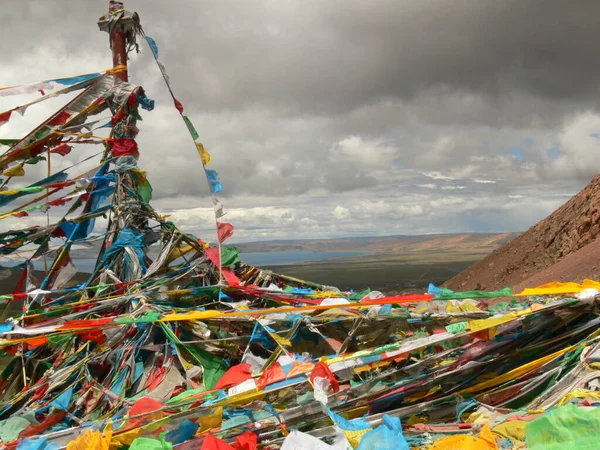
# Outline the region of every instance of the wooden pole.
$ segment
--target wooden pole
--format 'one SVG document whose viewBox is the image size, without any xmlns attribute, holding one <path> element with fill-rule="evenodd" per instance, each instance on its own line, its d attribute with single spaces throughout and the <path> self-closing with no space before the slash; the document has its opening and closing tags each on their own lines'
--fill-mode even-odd
<svg viewBox="0 0 600 450">
<path fill-rule="evenodd" d="M 114 0 L 110 0 L 108 14 L 102 17 L 98 23 L 100 29 L 109 33 L 110 45 L 112 50 L 113 62 L 113 67 L 121 69 L 115 72 L 115 76 L 123 81 L 128 81 L 127 62 L 127 31 L 131 24 L 131 14 L 125 11 L 123 2 Z"/>
</svg>

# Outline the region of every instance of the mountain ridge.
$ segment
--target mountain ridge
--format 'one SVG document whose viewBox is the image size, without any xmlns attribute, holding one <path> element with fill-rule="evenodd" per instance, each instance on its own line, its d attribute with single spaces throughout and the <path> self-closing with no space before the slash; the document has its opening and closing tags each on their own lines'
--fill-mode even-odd
<svg viewBox="0 0 600 450">
<path fill-rule="evenodd" d="M 397 252 L 409 253 L 431 251 L 452 252 L 461 251 L 474 251 L 478 253 L 482 252 L 491 251 L 518 235 L 518 233 L 505 232 L 507 233 L 462 233 L 423 235 L 396 235 L 392 236 L 310 239 L 279 240 L 242 243 L 235 245 L 241 252 L 270 252 L 293 251 L 337 252 L 399 253 Z"/>
<path fill-rule="evenodd" d="M 596 175 L 586 187 L 547 217 L 504 245 L 496 249 L 489 255 L 446 282 L 445 286 L 455 290 L 470 290 L 474 289 L 493 290 L 508 286 L 513 287 L 521 286 L 527 280 L 537 285 L 560 280 L 552 279 L 559 277 L 561 272 L 568 273 L 571 281 L 580 281 L 587 277 L 598 277 L 600 273 L 594 264 L 598 248 L 596 241 L 600 233 L 600 175 Z M 584 257 L 577 259 L 574 255 L 589 246 L 588 250 L 581 253 Z M 560 266 L 553 267 L 563 261 L 567 261 Z"/>
</svg>

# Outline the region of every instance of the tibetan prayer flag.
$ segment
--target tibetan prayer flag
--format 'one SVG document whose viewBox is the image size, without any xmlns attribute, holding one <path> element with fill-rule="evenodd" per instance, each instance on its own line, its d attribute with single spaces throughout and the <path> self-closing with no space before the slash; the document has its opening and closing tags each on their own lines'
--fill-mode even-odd
<svg viewBox="0 0 600 450">
<path fill-rule="evenodd" d="M 229 267 L 235 266 L 241 262 L 239 256 L 239 252 L 237 247 L 226 247 L 221 249 L 221 262 L 222 266 Z"/>
<path fill-rule="evenodd" d="M 0 126 L 8 122 L 10 119 L 12 112 L 12 110 L 11 110 L 1 113 L 0 114 Z"/>
<path fill-rule="evenodd" d="M 64 78 L 57 79 L 51 80 L 59 84 L 69 86 L 73 85 L 87 81 L 93 80 L 100 77 L 103 74 L 97 73 L 91 73 L 93 74 L 80 75 L 72 77 Z"/>
<path fill-rule="evenodd" d="M 210 187 L 210 189 L 212 194 L 216 194 L 222 191 L 223 187 L 219 181 L 218 176 L 219 178 L 219 175 L 217 171 L 210 169 L 205 169 L 206 174 Z"/>
<path fill-rule="evenodd" d="M 24 176 L 25 172 L 22 164 L 21 164 L 14 166 L 6 170 L 2 173 L 4 176 L 13 177 Z"/>
<path fill-rule="evenodd" d="M 51 402 L 50 405 L 51 406 L 58 410 L 67 411 L 73 395 L 74 387 L 75 386 L 71 386 L 62 393 Z"/>
<path fill-rule="evenodd" d="M 159 57 L 159 53 L 157 45 L 154 39 L 148 36 L 146 36 L 146 40 L 155 58 L 157 58 Z"/>
<path fill-rule="evenodd" d="M 56 154 L 60 154 L 58 155 L 64 156 L 68 155 L 72 150 L 72 146 L 69 145 L 65 143 L 61 143 L 60 145 L 54 147 L 49 150 L 49 153 Z"/>
<path fill-rule="evenodd" d="M 113 155 L 119 157 L 128 156 L 132 156 L 138 154 L 138 147 L 137 143 L 134 139 L 128 138 L 120 138 L 116 139 L 106 139 L 111 145 L 111 150 Z"/>
<path fill-rule="evenodd" d="M 33 157 L 25 161 L 25 164 L 29 164 L 31 165 L 36 164 L 41 161 L 46 161 L 46 158 L 43 156 L 39 155 L 34 157 Z"/>
<path fill-rule="evenodd" d="M 221 389 L 226 388 L 237 385 L 251 378 L 252 377 L 250 364 L 238 364 L 228 369 L 226 373 L 221 377 L 213 389 Z"/>
<path fill-rule="evenodd" d="M 315 366 L 311 373 L 310 378 L 312 384 L 316 378 L 325 378 L 330 381 L 330 385 L 334 393 L 339 391 L 339 384 L 337 380 L 329 368 L 324 362 L 320 361 Z"/>
<path fill-rule="evenodd" d="M 176 108 L 180 113 L 181 114 L 183 114 L 184 110 L 183 106 L 179 100 L 173 97 L 175 106 Z"/>
<path fill-rule="evenodd" d="M 232 224 L 225 222 L 217 222 L 217 231 L 219 242 L 223 243 L 224 241 L 232 236 L 234 228 Z"/>
<path fill-rule="evenodd" d="M 219 200 L 215 197 L 213 197 L 213 206 L 215 215 L 217 219 L 221 218 L 225 215 L 223 206 Z"/>
<path fill-rule="evenodd" d="M 196 145 L 199 154 L 201 158 L 202 162 L 205 167 L 211 162 L 211 157 L 209 153 L 205 150 L 202 143 L 197 142 Z"/>
<path fill-rule="evenodd" d="M 48 123 L 48 125 L 55 126 L 59 126 L 65 124 L 71 116 L 71 114 L 65 111 L 61 111 L 61 112 L 51 119 Z"/>
<path fill-rule="evenodd" d="M 190 120 L 187 116 L 182 116 L 185 122 L 189 132 L 193 139 L 196 140 L 199 138 L 199 135 L 194 126 Z"/>
</svg>

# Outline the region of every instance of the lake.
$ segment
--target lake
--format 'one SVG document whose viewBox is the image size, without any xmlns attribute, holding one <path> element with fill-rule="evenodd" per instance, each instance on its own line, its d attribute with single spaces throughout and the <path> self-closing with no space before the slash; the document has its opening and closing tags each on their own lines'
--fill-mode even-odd
<svg viewBox="0 0 600 450">
<path fill-rule="evenodd" d="M 241 260 L 255 266 L 269 266 L 288 265 L 298 263 L 329 260 L 341 258 L 365 255 L 367 253 L 357 252 L 248 252 L 244 253 L 240 253 Z M 96 260 L 92 258 L 78 258 L 73 261 L 79 271 L 88 273 L 93 270 Z M 34 267 L 39 270 L 44 270 L 44 265 L 43 261 L 34 261 Z M 51 264 L 50 260 L 47 264 Z"/>
</svg>

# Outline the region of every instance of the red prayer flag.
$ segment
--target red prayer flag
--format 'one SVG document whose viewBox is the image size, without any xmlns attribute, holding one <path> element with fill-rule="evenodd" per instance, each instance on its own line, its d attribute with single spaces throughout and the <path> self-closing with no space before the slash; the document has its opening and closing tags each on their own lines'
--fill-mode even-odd
<svg viewBox="0 0 600 450">
<path fill-rule="evenodd" d="M 257 435 L 250 431 L 246 431 L 246 432 L 236 437 L 236 441 L 232 447 L 236 450 L 256 450 L 258 442 L 257 441 Z"/>
<path fill-rule="evenodd" d="M 101 345 L 102 344 L 106 341 L 106 337 L 102 331 L 100 330 L 92 330 L 84 332 L 78 333 L 81 338 L 87 341 L 92 341 L 97 343 Z"/>
<path fill-rule="evenodd" d="M 215 389 L 219 389 L 226 388 L 237 385 L 251 378 L 251 368 L 250 364 L 238 364 L 238 365 L 231 367 L 219 380 L 215 386 Z"/>
<path fill-rule="evenodd" d="M 111 122 L 113 126 L 115 125 L 126 116 L 124 110 L 121 110 L 115 114 L 111 119 Z"/>
<path fill-rule="evenodd" d="M 64 199 L 59 199 L 48 202 L 47 205 L 52 206 L 59 206 L 68 203 L 73 198 L 65 198 L 67 199 L 62 198 Z"/>
<path fill-rule="evenodd" d="M 327 378 L 330 380 L 330 384 L 334 392 L 334 393 L 339 391 L 339 384 L 337 380 L 327 365 L 320 360 L 315 366 L 311 373 L 310 378 L 311 383 L 313 383 L 315 378 Z"/>
<path fill-rule="evenodd" d="M 31 424 L 19 433 L 19 439 L 23 439 L 27 437 L 36 435 L 41 433 L 60 422 L 65 418 L 67 413 L 64 411 L 55 411 L 46 416 L 46 417 L 41 423 L 37 424 Z"/>
<path fill-rule="evenodd" d="M 128 107 L 131 109 L 135 108 L 138 104 L 137 97 L 135 91 L 135 90 L 129 95 L 128 100 Z"/>
<path fill-rule="evenodd" d="M 57 328 L 57 330 L 84 329 L 91 328 L 102 327 L 109 324 L 113 322 L 115 318 L 113 317 L 106 317 L 108 318 L 94 319 L 84 319 L 65 321 L 63 325 Z"/>
<path fill-rule="evenodd" d="M 229 286 L 239 286 L 240 282 L 239 278 L 238 278 L 232 268 L 224 267 L 221 269 L 223 275 Z"/>
<path fill-rule="evenodd" d="M 219 249 L 216 247 L 209 247 L 205 249 L 205 253 L 209 258 L 214 265 L 219 266 L 220 266 Z"/>
<path fill-rule="evenodd" d="M 286 380 L 286 375 L 282 367 L 279 362 L 275 361 L 271 366 L 263 372 L 256 385 L 260 388 L 264 388 L 264 387 L 279 381 Z"/>
<path fill-rule="evenodd" d="M 224 441 L 215 437 L 214 435 L 208 434 L 205 439 L 200 450 L 235 450 L 233 447 Z"/>
<path fill-rule="evenodd" d="M 22 293 L 24 290 L 25 284 L 27 277 L 29 267 L 30 266 L 26 265 L 22 272 L 16 287 L 14 291 L 13 290 L 13 294 Z"/>
<path fill-rule="evenodd" d="M 141 417 L 135 417 L 129 420 L 127 424 L 127 429 L 133 429 L 147 424 L 152 421 L 157 419 L 157 415 L 162 418 L 162 412 L 157 412 L 166 406 L 157 400 L 147 397 L 142 397 L 129 409 L 128 414 L 131 417 L 141 415 Z"/>
<path fill-rule="evenodd" d="M 111 150 L 114 156 L 121 157 L 126 156 L 130 156 L 134 155 L 138 153 L 138 147 L 137 143 L 134 139 L 128 138 L 119 138 L 115 139 L 106 139 L 111 145 Z"/>
<path fill-rule="evenodd" d="M 233 235 L 233 232 L 234 228 L 232 224 L 225 222 L 218 222 L 217 220 L 217 231 L 219 242 L 222 243 Z"/>
<path fill-rule="evenodd" d="M 183 114 L 184 110 L 183 106 L 175 97 L 174 99 L 174 103 L 176 108 L 180 113 L 181 114 Z"/>
<path fill-rule="evenodd" d="M 72 146 L 69 145 L 65 143 L 61 143 L 61 144 L 57 146 L 50 149 L 48 153 L 58 154 L 62 156 L 66 156 L 68 154 L 72 151 Z"/>
<path fill-rule="evenodd" d="M 68 119 L 70 118 L 71 114 L 66 112 L 67 111 L 62 111 L 53 118 L 48 122 L 48 125 L 53 126 L 58 126 L 62 125 L 67 122 Z"/>
<path fill-rule="evenodd" d="M 0 114 L 0 125 L 2 125 L 10 120 L 11 114 L 12 114 L 12 110 L 1 113 Z"/>
<path fill-rule="evenodd" d="M 49 341 L 47 337 L 43 336 L 31 339 L 26 342 L 26 344 L 29 350 L 31 350 L 38 347 L 43 346 L 49 343 Z"/>
</svg>

